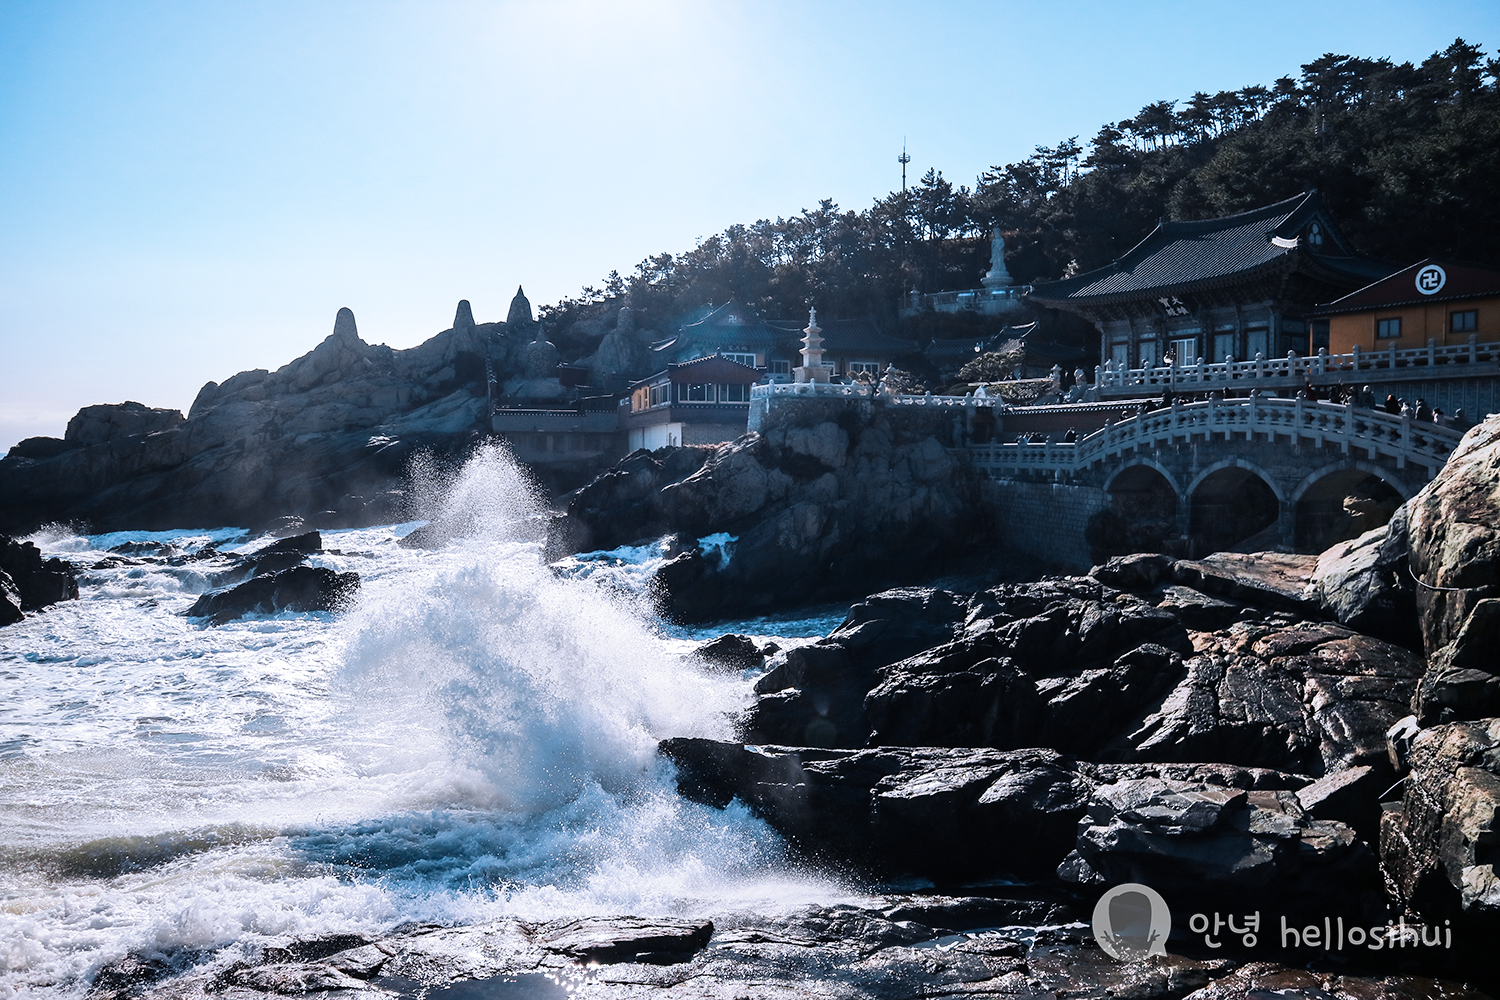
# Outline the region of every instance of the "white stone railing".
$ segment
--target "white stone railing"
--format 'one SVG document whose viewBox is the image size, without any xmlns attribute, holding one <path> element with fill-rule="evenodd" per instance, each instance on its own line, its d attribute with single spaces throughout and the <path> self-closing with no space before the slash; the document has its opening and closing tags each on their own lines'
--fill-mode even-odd
<svg viewBox="0 0 1500 1000">
<path fill-rule="evenodd" d="M 1238 437 L 1248 440 L 1263 433 L 1268 441 L 1285 437 L 1289 443 L 1308 442 L 1320 447 L 1332 441 L 1346 453 L 1357 449 L 1372 459 L 1378 456 L 1394 457 L 1400 469 L 1410 463 L 1425 467 L 1430 478 L 1440 469 L 1462 436 L 1460 430 L 1357 406 L 1305 400 L 1252 397 L 1243 399 L 1215 400 L 1160 409 L 1105 426 L 1073 442 L 1022 443 L 975 445 L 968 450 L 971 464 L 993 475 L 1037 471 L 1071 475 L 1129 452 L 1200 438 L 1208 441 L 1221 434 L 1225 441 Z"/>
<path fill-rule="evenodd" d="M 874 391 L 871 385 L 859 383 L 855 384 L 821 383 L 793 383 L 756 384 L 751 387 L 751 399 L 783 396 L 857 398 L 870 398 Z"/>
<path fill-rule="evenodd" d="M 1202 359 L 1190 364 L 1173 364 L 1130 369 L 1116 368 L 1110 360 L 1095 370 L 1095 388 L 1104 390 L 1141 389 L 1160 390 L 1246 380 L 1276 378 L 1294 380 L 1326 375 L 1346 375 L 1358 381 L 1360 374 L 1420 367 L 1432 368 L 1432 376 L 1460 374 L 1451 370 L 1437 371 L 1439 367 L 1500 361 L 1500 343 L 1479 343 L 1473 335 L 1465 344 L 1439 346 L 1431 339 L 1426 347 L 1364 351 L 1356 346 L 1351 353 L 1331 355 L 1321 348 L 1317 355 L 1303 358 L 1290 353 L 1284 358 L 1267 359 L 1259 355 L 1253 360 L 1210 363 Z"/>
</svg>

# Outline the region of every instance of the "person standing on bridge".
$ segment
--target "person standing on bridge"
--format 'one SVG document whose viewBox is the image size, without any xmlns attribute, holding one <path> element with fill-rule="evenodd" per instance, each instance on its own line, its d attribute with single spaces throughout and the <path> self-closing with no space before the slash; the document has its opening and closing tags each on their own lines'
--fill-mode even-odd
<svg viewBox="0 0 1500 1000">
<path fill-rule="evenodd" d="M 1383 407 L 1386 412 L 1392 415 L 1399 414 L 1402 404 L 1393 393 L 1388 395 Z"/>
</svg>

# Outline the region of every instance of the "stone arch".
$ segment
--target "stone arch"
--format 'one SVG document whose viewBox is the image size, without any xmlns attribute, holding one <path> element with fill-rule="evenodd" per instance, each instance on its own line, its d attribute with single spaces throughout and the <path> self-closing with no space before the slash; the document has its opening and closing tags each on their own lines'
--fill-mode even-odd
<svg viewBox="0 0 1500 1000">
<path fill-rule="evenodd" d="M 1181 543 L 1178 514 L 1181 492 L 1175 476 L 1158 462 L 1148 458 L 1137 458 L 1115 470 L 1105 479 L 1104 488 L 1109 500 L 1108 511 L 1097 516 L 1091 543 L 1101 557 L 1137 552 L 1155 551 L 1180 553 Z"/>
<path fill-rule="evenodd" d="M 1231 549 L 1262 549 L 1276 547 L 1280 542 L 1280 516 L 1287 499 L 1275 478 L 1253 464 L 1237 459 L 1228 459 L 1209 466 L 1193 479 L 1187 494 L 1188 514 L 1189 554 L 1195 556 Z"/>
<path fill-rule="evenodd" d="M 1334 544 L 1385 524 L 1399 505 L 1415 492 L 1410 485 L 1377 464 L 1366 460 L 1347 459 L 1325 465 L 1307 475 L 1292 492 L 1289 506 L 1293 515 L 1293 548 L 1300 552 L 1317 553 Z"/>
</svg>

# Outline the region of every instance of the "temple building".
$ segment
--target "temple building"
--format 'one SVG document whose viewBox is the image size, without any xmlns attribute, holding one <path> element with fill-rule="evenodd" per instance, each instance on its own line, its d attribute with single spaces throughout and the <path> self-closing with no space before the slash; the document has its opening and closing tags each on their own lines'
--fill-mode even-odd
<svg viewBox="0 0 1500 1000">
<path fill-rule="evenodd" d="M 1109 265 L 1067 279 L 1035 285 L 1028 298 L 1032 303 L 1075 313 L 1092 322 L 1101 333 L 1100 359 L 1116 369 L 1159 365 L 1169 358 L 1181 366 L 1202 359 L 1212 362 L 1307 354 L 1328 345 L 1311 337 L 1309 319 L 1315 303 L 1331 301 L 1392 273 L 1394 265 L 1358 255 L 1338 231 L 1315 190 L 1234 216 L 1190 222 L 1163 221 L 1143 241 Z"/>
<path fill-rule="evenodd" d="M 734 439 L 746 432 L 749 410 L 750 387 L 762 378 L 761 372 L 741 361 L 719 354 L 681 363 L 670 363 L 665 370 L 631 385 L 629 397 L 621 401 L 621 422 L 628 435 L 628 450 L 654 450 L 664 446 L 713 444 Z"/>
<path fill-rule="evenodd" d="M 1427 259 L 1317 308 L 1314 323 L 1327 325 L 1330 353 L 1348 353 L 1357 347 L 1362 351 L 1421 348 L 1432 342 L 1439 346 L 1500 341 L 1500 270 L 1456 261 Z"/>
<path fill-rule="evenodd" d="M 773 381 L 791 382 L 793 369 L 801 363 L 802 324 L 791 321 L 766 321 L 742 303 L 731 301 L 717 307 L 702 310 L 687 317 L 674 336 L 651 345 L 651 352 L 663 363 L 676 364 L 716 355 L 760 370 Z M 825 327 L 821 330 L 823 358 L 831 376 L 876 375 L 899 358 L 916 352 L 915 343 L 886 335 L 867 319 L 825 320 Z"/>
</svg>

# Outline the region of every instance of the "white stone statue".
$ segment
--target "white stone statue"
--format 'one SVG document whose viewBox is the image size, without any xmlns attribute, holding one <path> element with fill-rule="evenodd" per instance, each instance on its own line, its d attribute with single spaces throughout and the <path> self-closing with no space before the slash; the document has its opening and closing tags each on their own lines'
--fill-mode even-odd
<svg viewBox="0 0 1500 1000">
<path fill-rule="evenodd" d="M 990 268 L 986 275 L 982 278 L 982 283 L 986 289 L 1006 288 L 1013 284 L 1013 280 L 1009 274 L 1004 261 L 1004 240 L 1000 229 L 997 225 L 992 232 L 992 244 Z"/>
</svg>

